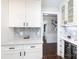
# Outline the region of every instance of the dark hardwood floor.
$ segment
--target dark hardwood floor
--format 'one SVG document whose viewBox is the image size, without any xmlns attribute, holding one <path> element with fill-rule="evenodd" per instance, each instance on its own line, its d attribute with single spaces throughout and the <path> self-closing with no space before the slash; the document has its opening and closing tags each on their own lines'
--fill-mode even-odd
<svg viewBox="0 0 79 59">
<path fill-rule="evenodd" d="M 59 56 L 57 56 L 57 43 L 44 43 L 43 46 L 43 59 L 63 59 Z"/>
</svg>

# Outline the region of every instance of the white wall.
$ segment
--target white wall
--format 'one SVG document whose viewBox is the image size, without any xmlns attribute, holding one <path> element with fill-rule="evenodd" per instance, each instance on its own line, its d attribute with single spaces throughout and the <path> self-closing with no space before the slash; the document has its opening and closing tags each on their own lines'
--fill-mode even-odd
<svg viewBox="0 0 79 59">
<path fill-rule="evenodd" d="M 2 4 L 1 9 L 1 13 L 2 11 L 1 16 L 1 41 L 3 42 L 15 39 L 13 37 L 13 30 L 8 28 L 8 22 L 9 18 L 8 7 L 8 0 L 2 0 L 1 3 Z"/>
<path fill-rule="evenodd" d="M 48 1 L 46 0 L 42 0 L 42 12 L 44 13 L 57 14 L 58 12 L 58 7 L 51 5 L 53 4 L 48 3 Z M 51 2 L 50 0 L 49 2 Z"/>
<path fill-rule="evenodd" d="M 44 22 L 43 24 L 47 24 L 45 35 L 46 37 L 47 43 L 56 43 L 57 41 L 57 31 L 55 31 L 55 27 L 51 24 L 51 20 L 54 19 L 58 20 L 56 18 L 52 17 L 44 17 L 43 21 L 44 19 L 43 23 Z"/>
</svg>

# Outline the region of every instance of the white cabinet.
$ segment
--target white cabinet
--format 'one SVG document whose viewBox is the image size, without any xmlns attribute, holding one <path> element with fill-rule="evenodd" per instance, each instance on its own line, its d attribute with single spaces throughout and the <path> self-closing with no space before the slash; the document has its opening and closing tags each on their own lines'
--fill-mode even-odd
<svg viewBox="0 0 79 59">
<path fill-rule="evenodd" d="M 62 16 L 61 14 L 62 17 L 61 22 L 63 25 L 65 21 L 65 5 L 63 5 L 61 11 Z"/>
<path fill-rule="evenodd" d="M 24 50 L 24 59 L 27 59 L 25 58 L 30 59 L 42 59 L 42 57 L 40 57 L 41 55 L 40 51 L 36 51 L 38 50 L 36 49 L 32 50 Z"/>
<path fill-rule="evenodd" d="M 2 53 L 1 57 L 2 55 L 2 59 L 42 59 L 42 44 L 36 44 L 32 45 L 23 45 L 19 46 L 21 45 L 17 46 L 19 45 L 15 46 L 2 46 L 2 50 L 1 55 Z"/>
<path fill-rule="evenodd" d="M 28 58 L 27 59 L 42 59 L 42 45 L 38 44 L 38 45 L 27 45 L 27 47 L 24 46 L 25 48 L 24 48 L 24 59 Z M 28 47 L 28 48 L 27 48 Z"/>
<path fill-rule="evenodd" d="M 73 26 L 73 25 L 77 25 L 77 19 L 76 19 L 76 0 L 67 0 L 67 1 L 65 1 L 65 3 L 61 6 L 61 13 L 62 14 L 61 17 L 64 17 L 62 18 L 63 21 L 61 21 L 61 23 L 66 25 Z M 64 8 L 63 8 L 64 5 Z M 64 15 L 66 15 L 64 16 Z M 64 11 L 63 10 L 64 10 Z M 63 12 L 62 11 L 63 11 Z"/>
<path fill-rule="evenodd" d="M 2 51 L 2 59 L 22 59 L 21 54 L 20 56 L 21 52 L 18 50 L 9 50 L 5 51 Z"/>
<path fill-rule="evenodd" d="M 24 25 L 25 21 L 25 0 L 9 0 L 9 27 L 24 27 L 25 23 Z"/>
<path fill-rule="evenodd" d="M 40 27 L 41 23 L 41 0 L 26 0 L 26 18 L 28 25 L 28 27 Z"/>
<path fill-rule="evenodd" d="M 30 52 L 32 51 L 28 52 L 27 50 L 27 54 L 28 55 L 24 56 L 24 59 L 27 59 L 25 58 L 29 59 L 40 59 L 39 54 L 40 56 L 39 52 L 36 51 L 32 52 L 34 51 Z M 42 59 L 42 58 L 41 57 L 41 59 Z"/>
<path fill-rule="evenodd" d="M 74 27 L 74 26 L 77 26 L 76 11 L 77 8 L 76 8 L 76 0 L 65 0 L 64 3 L 62 5 L 60 10 L 61 12 L 59 13 L 59 20 L 58 21 L 59 21 L 59 24 L 58 24 L 59 26 L 58 27 L 59 29 L 58 29 L 58 42 L 57 43 L 58 43 L 58 50 L 57 51 L 58 51 L 58 55 L 62 56 L 64 58 L 64 41 L 66 39 L 67 42 L 67 39 L 65 38 L 65 39 L 62 39 L 63 37 L 66 36 L 67 33 L 65 33 L 65 32 L 68 32 L 66 31 L 67 30 L 67 27 Z M 71 41 L 72 39 L 68 41 Z M 65 34 L 64 36 L 63 34 Z M 60 17 L 60 16 L 62 16 Z M 65 30 L 63 31 L 63 30 Z M 63 20 L 63 21 L 62 21 Z M 65 31 L 65 32 L 64 31 Z"/>
<path fill-rule="evenodd" d="M 21 46 L 9 45 L 7 46 L 2 46 L 1 49 L 1 59 L 21 59 L 24 58 L 20 56 L 22 56 L 22 53 L 20 53 L 24 50 L 22 48 L 24 47 Z"/>
<path fill-rule="evenodd" d="M 40 27 L 41 25 L 41 0 L 9 0 L 9 27 Z"/>
<path fill-rule="evenodd" d="M 77 25 L 77 22 L 76 15 L 77 17 L 76 12 L 76 0 L 69 0 L 68 3 L 68 11 L 67 9 L 68 15 L 68 24 L 75 25 Z"/>
<path fill-rule="evenodd" d="M 58 50 L 59 49 L 60 56 L 63 58 L 64 58 L 64 40 L 62 39 L 60 39 L 60 42 Z"/>
</svg>

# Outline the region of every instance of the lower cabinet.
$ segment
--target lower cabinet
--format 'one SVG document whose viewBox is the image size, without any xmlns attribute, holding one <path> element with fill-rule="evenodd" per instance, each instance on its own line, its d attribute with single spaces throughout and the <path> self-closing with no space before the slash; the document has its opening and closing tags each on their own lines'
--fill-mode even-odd
<svg viewBox="0 0 79 59">
<path fill-rule="evenodd" d="M 2 55 L 1 59 L 22 59 L 21 54 L 20 56 L 20 51 L 18 50 L 14 51 L 16 50 L 9 50 L 7 51 L 2 51 Z"/>
<path fill-rule="evenodd" d="M 40 51 L 27 51 L 29 50 L 25 51 L 24 58 L 24 59 L 28 58 L 26 59 L 43 59 L 39 56 L 41 56 Z"/>
<path fill-rule="evenodd" d="M 64 40 L 60 38 L 57 43 L 57 52 L 59 53 L 56 53 L 64 59 Z"/>
<path fill-rule="evenodd" d="M 2 58 L 0 59 L 42 59 L 42 45 L 41 44 L 39 45 L 24 45 L 20 47 L 21 46 L 17 47 L 19 46 L 6 46 L 8 47 L 4 46 L 2 48 L 1 56 Z M 4 49 L 3 50 L 3 48 L 4 48 Z"/>
</svg>

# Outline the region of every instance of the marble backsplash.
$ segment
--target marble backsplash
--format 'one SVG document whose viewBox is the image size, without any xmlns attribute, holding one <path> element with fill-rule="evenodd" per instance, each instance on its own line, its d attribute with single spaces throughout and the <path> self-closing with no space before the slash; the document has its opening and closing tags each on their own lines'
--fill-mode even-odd
<svg viewBox="0 0 79 59">
<path fill-rule="evenodd" d="M 75 39 L 77 42 L 77 27 L 75 26 L 71 26 L 67 27 L 61 27 L 60 34 L 61 32 L 61 36 L 65 37 L 70 36 L 71 39 Z"/>
<path fill-rule="evenodd" d="M 14 32 L 15 38 L 24 39 L 25 39 L 38 38 L 42 37 L 41 36 L 41 29 L 39 28 L 14 28 Z"/>
</svg>

